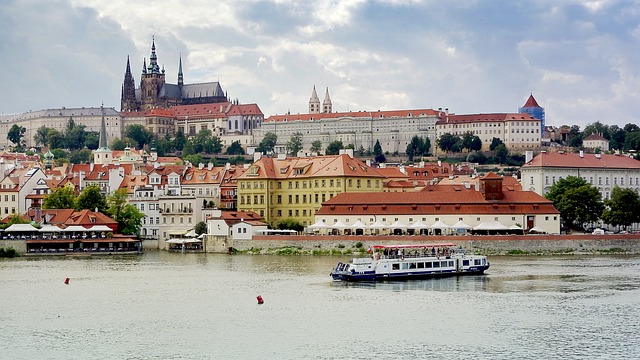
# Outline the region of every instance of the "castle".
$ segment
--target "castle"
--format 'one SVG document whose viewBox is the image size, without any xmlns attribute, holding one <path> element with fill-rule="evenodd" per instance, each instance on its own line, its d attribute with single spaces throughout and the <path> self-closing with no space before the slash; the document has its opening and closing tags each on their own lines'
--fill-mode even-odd
<svg viewBox="0 0 640 360">
<path fill-rule="evenodd" d="M 127 57 L 127 63 L 121 95 L 121 112 L 138 111 L 144 111 L 157 108 L 168 108 L 175 105 L 186 105 L 212 103 L 228 102 L 227 96 L 222 89 L 219 82 L 211 82 L 192 84 L 184 84 L 184 77 L 182 69 L 182 62 L 180 56 L 177 84 L 170 84 L 165 82 L 165 70 L 158 65 L 155 43 L 153 38 L 149 66 L 144 59 L 140 83 L 140 87 L 136 88 L 134 79 L 131 73 L 129 57 Z"/>
</svg>

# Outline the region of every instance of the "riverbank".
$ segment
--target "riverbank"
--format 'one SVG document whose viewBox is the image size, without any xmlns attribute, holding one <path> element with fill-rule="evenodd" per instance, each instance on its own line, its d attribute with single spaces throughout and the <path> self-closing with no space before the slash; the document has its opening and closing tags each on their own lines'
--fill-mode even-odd
<svg viewBox="0 0 640 360">
<path fill-rule="evenodd" d="M 454 243 L 479 254 L 488 255 L 524 255 L 585 254 L 640 254 L 640 234 L 588 235 L 520 235 L 478 236 L 372 236 L 324 236 L 310 235 L 288 236 L 256 236 L 251 240 L 234 240 L 232 244 L 235 252 L 251 254 L 303 255 L 351 255 L 365 252 L 370 246 L 377 245 L 436 243 Z"/>
</svg>

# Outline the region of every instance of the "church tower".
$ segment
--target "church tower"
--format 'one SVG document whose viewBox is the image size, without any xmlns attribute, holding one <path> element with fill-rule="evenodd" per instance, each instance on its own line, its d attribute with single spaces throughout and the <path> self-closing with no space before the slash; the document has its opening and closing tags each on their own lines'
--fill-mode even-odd
<svg viewBox="0 0 640 360">
<path fill-rule="evenodd" d="M 182 67 L 181 55 L 180 54 L 179 62 L 178 79 L 178 83 L 177 85 L 181 88 L 183 87 L 184 83 Z"/>
<path fill-rule="evenodd" d="M 99 147 L 93 152 L 94 158 L 94 164 L 110 164 L 112 161 L 112 150 L 108 147 L 106 130 L 104 109 L 102 104 L 101 108 L 102 116 L 101 121 L 101 125 L 99 137 Z"/>
<path fill-rule="evenodd" d="M 165 107 L 160 98 L 160 92 L 165 82 L 165 76 L 164 69 L 161 70 L 157 62 L 157 58 L 155 45 L 155 41 L 153 38 L 149 65 L 143 70 L 141 82 L 141 110 L 147 110 L 161 107 Z"/>
<path fill-rule="evenodd" d="M 311 97 L 309 101 L 309 113 L 311 114 L 315 114 L 320 113 L 320 101 L 317 95 L 316 89 L 314 85 Z"/>
<path fill-rule="evenodd" d="M 323 113 L 331 113 L 332 111 L 332 103 L 329 94 L 328 88 L 327 86 L 325 97 L 323 103 Z"/>
<path fill-rule="evenodd" d="M 125 74 L 124 81 L 122 88 L 121 97 L 121 111 L 138 111 L 138 105 L 136 104 L 135 93 L 135 82 L 133 77 L 131 73 L 129 56 L 127 56 L 127 61 Z"/>
</svg>

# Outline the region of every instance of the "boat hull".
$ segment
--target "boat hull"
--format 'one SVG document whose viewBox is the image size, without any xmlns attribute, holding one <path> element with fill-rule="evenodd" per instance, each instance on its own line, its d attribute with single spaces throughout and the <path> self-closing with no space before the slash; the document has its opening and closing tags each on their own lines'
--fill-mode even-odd
<svg viewBox="0 0 640 360">
<path fill-rule="evenodd" d="M 408 272 L 388 274 L 383 274 L 372 272 L 368 272 L 358 273 L 346 271 L 334 271 L 330 274 L 333 280 L 340 281 L 355 282 L 362 281 L 366 282 L 379 281 L 394 281 L 417 280 L 455 276 L 474 275 L 482 275 L 489 267 L 489 265 L 483 265 L 463 271 L 449 270 L 445 270 L 437 272 Z"/>
</svg>

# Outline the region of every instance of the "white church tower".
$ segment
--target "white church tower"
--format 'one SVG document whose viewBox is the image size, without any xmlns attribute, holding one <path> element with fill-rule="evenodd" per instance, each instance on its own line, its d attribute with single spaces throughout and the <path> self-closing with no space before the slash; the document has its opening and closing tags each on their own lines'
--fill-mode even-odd
<svg viewBox="0 0 640 360">
<path fill-rule="evenodd" d="M 102 113 L 101 124 L 99 139 L 99 147 L 93 152 L 94 158 L 93 160 L 94 164 L 98 164 L 103 165 L 112 163 L 112 150 L 108 147 L 105 120 L 104 109 L 102 104 L 101 109 Z"/>
<path fill-rule="evenodd" d="M 330 98 L 329 93 L 328 87 L 327 86 L 325 97 L 323 103 L 323 113 L 331 113 L 332 111 L 332 103 Z"/>
<path fill-rule="evenodd" d="M 320 113 L 320 101 L 317 94 L 316 90 L 315 85 L 314 85 L 311 97 L 309 101 L 309 113 L 311 114 L 315 114 Z"/>
</svg>

